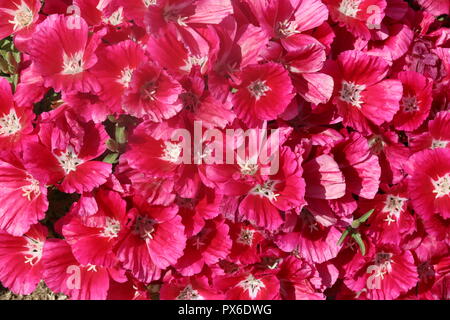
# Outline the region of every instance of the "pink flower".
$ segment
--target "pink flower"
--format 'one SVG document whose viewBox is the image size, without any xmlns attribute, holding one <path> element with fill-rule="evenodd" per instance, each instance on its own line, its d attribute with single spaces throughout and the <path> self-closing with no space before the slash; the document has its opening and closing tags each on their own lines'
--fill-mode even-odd
<svg viewBox="0 0 450 320">
<path fill-rule="evenodd" d="M 124 97 L 123 104 L 124 111 L 136 117 L 143 117 L 155 122 L 160 122 L 165 119 L 168 119 L 174 116 L 181 110 L 182 106 L 179 96 L 182 91 L 180 84 L 175 80 L 163 69 L 153 63 L 149 63 L 141 66 L 134 71 Z"/>
<path fill-rule="evenodd" d="M 95 51 L 104 33 L 100 32 L 95 33 L 93 36 L 89 36 L 88 27 L 85 21 L 81 18 L 75 21 L 61 15 L 51 15 L 38 25 L 37 29 L 32 38 L 30 54 L 32 60 L 36 71 L 42 75 L 46 87 L 53 87 L 55 91 L 72 91 L 74 90 L 84 92 L 95 91 L 99 91 L 100 87 L 96 79 L 92 74 L 90 69 L 94 66 L 97 61 Z M 79 23 L 79 27 L 74 24 Z"/>
<path fill-rule="evenodd" d="M 248 221 L 257 226 L 265 228 L 269 230 L 275 230 L 284 222 L 278 210 L 287 211 L 304 205 L 304 182 L 301 176 L 302 170 L 298 157 L 288 148 L 283 148 L 280 152 L 280 169 L 278 173 L 267 178 L 255 184 L 242 201 L 239 207 L 239 213 Z"/>
<path fill-rule="evenodd" d="M 381 170 L 378 159 L 375 155 L 371 154 L 367 141 L 364 137 L 357 133 L 351 133 L 349 137 L 345 140 L 336 145 L 332 151 L 335 159 L 344 175 L 347 187 L 347 190 L 359 196 L 369 199 L 373 198 L 378 191 L 379 184 L 380 180 Z"/>
<path fill-rule="evenodd" d="M 200 273 L 205 265 L 211 265 L 216 263 L 221 259 L 226 259 L 230 251 L 231 245 L 231 240 L 228 234 L 229 228 L 223 219 L 215 219 L 207 221 L 203 229 L 197 234 L 187 239 L 186 249 L 185 249 L 184 254 L 177 262 L 174 267 L 182 276 L 191 276 Z"/>
<path fill-rule="evenodd" d="M 388 64 L 381 58 L 369 55 L 356 51 L 346 51 L 339 55 L 337 62 L 339 71 L 335 75 L 335 85 L 336 95 L 332 102 L 337 106 L 339 114 L 343 117 L 343 124 L 362 132 L 370 132 L 372 123 L 378 126 L 386 122 L 390 122 L 395 114 L 399 109 L 399 105 L 402 95 L 403 89 L 400 81 L 396 80 L 384 79 L 389 69 Z"/>
<path fill-rule="evenodd" d="M 12 34 L 26 38 L 33 34 L 36 22 L 39 18 L 39 12 L 41 8 L 41 2 L 38 0 L 2 0 L 0 3 L 0 39 L 5 38 Z"/>
<path fill-rule="evenodd" d="M 408 207 L 409 201 L 407 191 L 407 184 L 404 182 L 392 188 L 385 190 L 386 194 L 379 194 L 372 200 L 360 200 L 359 209 L 363 214 L 374 208 L 375 210 L 369 221 L 370 225 L 367 229 L 366 233 L 373 238 L 376 243 L 385 244 L 391 244 L 396 246 L 400 246 L 407 236 L 416 231 L 415 219 Z"/>
<path fill-rule="evenodd" d="M 386 246 L 374 246 L 372 245 L 366 255 L 362 256 L 359 252 L 354 255 L 352 260 L 346 265 L 346 275 L 344 281 L 347 286 L 352 290 L 355 298 L 364 298 L 372 300 L 390 300 L 398 298 L 400 294 L 405 293 L 410 289 L 414 287 L 418 280 L 418 276 L 417 271 L 412 254 L 408 251 L 401 251 L 397 248 Z"/>
<path fill-rule="evenodd" d="M 278 0 L 273 2 L 257 1 L 246 1 L 253 10 L 262 28 L 272 37 L 280 38 L 283 45 L 289 43 L 290 37 L 318 27 L 328 18 L 328 10 L 321 0 Z"/>
<path fill-rule="evenodd" d="M 449 0 L 418 0 L 418 3 L 427 11 L 436 16 L 444 15 L 445 14 L 450 14 L 450 4 Z"/>
<path fill-rule="evenodd" d="M 216 287 L 225 292 L 225 299 L 230 300 L 271 300 L 277 295 L 280 288 L 280 282 L 274 275 L 269 273 L 270 272 L 265 273 L 255 270 L 243 270 L 236 275 L 232 275 L 219 277 L 214 281 Z"/>
<path fill-rule="evenodd" d="M 101 189 L 95 195 L 96 204 L 98 209 L 94 214 L 87 217 L 80 216 L 76 204 L 71 212 L 72 217 L 67 221 L 63 227 L 62 232 L 67 242 L 72 248 L 73 253 L 79 262 L 85 265 L 90 264 L 105 267 L 113 267 L 117 262 L 116 256 L 113 250 L 117 242 L 121 226 L 125 223 L 126 213 L 126 204 L 119 194 L 112 191 L 108 191 Z"/>
<path fill-rule="evenodd" d="M 409 194 L 414 210 L 425 220 L 429 220 L 436 214 L 440 215 L 443 219 L 450 219 L 450 150 L 446 148 L 442 149 L 426 150 L 417 153 L 411 157 L 410 179 L 408 185 Z"/>
<path fill-rule="evenodd" d="M 98 53 L 99 59 L 97 64 L 93 67 L 92 72 L 98 80 L 102 88 L 99 95 L 104 104 L 109 106 L 108 111 L 109 113 L 102 117 L 104 119 L 108 115 L 114 113 L 121 113 L 122 107 L 122 100 L 125 93 L 130 87 L 134 71 L 141 65 L 145 63 L 147 59 L 143 50 L 139 44 L 128 40 L 105 48 Z"/>
<path fill-rule="evenodd" d="M 280 265 L 280 270 L 277 276 L 280 280 L 280 291 L 281 297 L 285 300 L 324 300 L 325 296 L 321 291 L 320 284 L 321 286 L 322 279 L 318 271 L 314 266 L 292 255 L 286 257 Z"/>
<path fill-rule="evenodd" d="M 43 267 L 42 258 L 43 249 L 47 234 L 47 229 L 39 223 L 32 226 L 28 232 L 22 236 L 13 236 L 4 232 L 0 232 L 0 261 L 2 261 L 0 268 L 0 280 L 2 284 L 16 294 L 27 295 L 32 293 L 42 278 Z"/>
<path fill-rule="evenodd" d="M 109 268 L 93 265 L 83 265 L 78 262 L 73 255 L 70 247 L 64 240 L 56 239 L 49 239 L 45 244 L 43 258 L 42 258 L 44 267 L 43 278 L 47 286 L 54 292 L 59 292 L 67 295 L 74 300 L 105 300 L 112 279 L 118 282 L 125 282 L 126 278 L 123 272 L 113 268 Z"/>
<path fill-rule="evenodd" d="M 23 162 L 13 154 L 6 154 L 0 158 L 0 184 L 2 191 L 0 194 L 0 228 L 10 234 L 16 236 L 21 236 L 28 231 L 30 227 L 45 217 L 45 213 L 48 207 L 47 193 L 47 189 L 44 183 L 33 175 L 26 168 L 27 162 Z"/>
<path fill-rule="evenodd" d="M 274 240 L 276 244 L 281 250 L 301 256 L 307 261 L 313 263 L 322 263 L 330 260 L 336 257 L 340 249 L 337 244 L 341 233 L 335 226 L 323 226 L 316 218 L 313 214 L 306 209 L 304 209 L 299 216 L 293 216 L 288 223 L 289 229 L 285 232 L 279 233 Z"/>
<path fill-rule="evenodd" d="M 370 30 L 377 28 L 385 16 L 385 9 L 387 5 L 386 0 L 323 0 L 328 6 L 331 18 L 341 26 L 345 27 L 348 31 L 365 40 L 369 40 L 371 36 Z"/>
<path fill-rule="evenodd" d="M 11 91 L 11 87 L 7 80 L 3 78 L 0 78 L 0 148 L 5 149 L 21 149 L 23 141 L 32 140 L 31 134 L 33 130 L 31 122 L 34 117 L 31 108 L 17 106 Z"/>
<path fill-rule="evenodd" d="M 160 292 L 160 296 L 161 300 L 219 300 L 223 299 L 223 295 L 218 293 L 216 289 L 210 286 L 208 280 L 205 276 L 185 277 L 175 277 L 171 275 L 165 277 L 165 281 L 161 288 Z"/>
<path fill-rule="evenodd" d="M 403 96 L 400 103 L 400 109 L 393 119 L 393 124 L 397 130 L 413 131 L 419 127 L 427 117 L 431 108 L 432 98 L 431 89 L 432 91 L 432 80 L 427 78 L 418 73 L 410 71 L 400 72 L 397 78 L 402 81 L 403 89 Z"/>
<path fill-rule="evenodd" d="M 282 60 L 289 71 L 294 86 L 297 91 L 305 100 L 314 104 L 325 103 L 329 101 L 333 92 L 333 79 L 330 75 L 320 72 L 324 65 L 326 58 L 325 46 L 313 37 L 304 35 L 295 35 L 290 37 L 288 52 Z"/>
<path fill-rule="evenodd" d="M 39 137 L 40 143 L 30 143 L 25 146 L 24 157 L 30 164 L 30 171 L 43 181 L 49 184 L 58 184 L 62 191 L 70 193 L 75 192 L 81 193 L 90 191 L 104 183 L 111 173 L 111 164 L 98 161 L 90 161 L 101 155 L 106 149 L 107 134 L 102 125 L 91 122 L 81 122 L 72 111 L 68 110 L 63 106 L 47 114 L 42 115 Z"/>
<path fill-rule="evenodd" d="M 229 257 L 230 260 L 241 264 L 250 264 L 257 263 L 260 258 L 258 252 L 258 246 L 262 243 L 265 238 L 262 231 L 255 228 L 249 224 L 240 223 L 236 223 L 230 225 L 230 234 L 232 241 L 232 246 L 231 251 Z"/>
<path fill-rule="evenodd" d="M 126 269 L 130 270 L 133 275 L 139 280 L 144 282 L 148 282 L 159 279 L 161 270 L 176 263 L 179 258 L 183 255 L 183 251 L 186 245 L 186 238 L 184 234 L 184 227 L 181 222 L 181 217 L 177 215 L 178 209 L 175 205 L 167 207 L 162 207 L 150 206 L 141 199 L 134 202 L 137 207 L 130 210 L 128 214 L 129 220 L 127 224 L 123 226 L 119 235 L 119 240 L 116 248 L 118 257 Z"/>
<path fill-rule="evenodd" d="M 233 98 L 234 109 L 238 117 L 250 126 L 254 126 L 265 120 L 273 120 L 283 113 L 294 96 L 292 93 L 293 88 L 287 72 L 281 65 L 274 63 L 268 63 L 260 65 L 252 65 L 248 66 L 242 70 L 239 84 Z"/>
<path fill-rule="evenodd" d="M 434 119 L 428 122 L 428 129 L 426 132 L 417 134 L 411 134 L 409 142 L 413 151 L 419 151 L 427 149 L 450 148 L 450 112 L 446 111 L 441 112 L 437 113 Z"/>
</svg>

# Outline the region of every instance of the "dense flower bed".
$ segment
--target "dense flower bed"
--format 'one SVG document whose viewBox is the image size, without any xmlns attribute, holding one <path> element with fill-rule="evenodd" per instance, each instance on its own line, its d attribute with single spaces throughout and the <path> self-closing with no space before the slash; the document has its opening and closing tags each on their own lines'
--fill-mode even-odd
<svg viewBox="0 0 450 320">
<path fill-rule="evenodd" d="M 450 0 L 45 0 L 0 0 L 0 282 L 15 294 L 30 294 L 42 279 L 52 291 L 80 299 L 450 299 Z"/>
</svg>

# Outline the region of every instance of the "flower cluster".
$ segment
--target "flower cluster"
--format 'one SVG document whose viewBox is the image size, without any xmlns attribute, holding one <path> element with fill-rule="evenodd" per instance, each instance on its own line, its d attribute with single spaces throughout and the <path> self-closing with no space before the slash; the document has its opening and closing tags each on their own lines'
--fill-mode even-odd
<svg viewBox="0 0 450 320">
<path fill-rule="evenodd" d="M 78 299 L 450 299 L 450 0 L 351 0 L 0 0 L 0 283 L 17 294 L 31 294 L 41 280 L 53 291 Z"/>
</svg>

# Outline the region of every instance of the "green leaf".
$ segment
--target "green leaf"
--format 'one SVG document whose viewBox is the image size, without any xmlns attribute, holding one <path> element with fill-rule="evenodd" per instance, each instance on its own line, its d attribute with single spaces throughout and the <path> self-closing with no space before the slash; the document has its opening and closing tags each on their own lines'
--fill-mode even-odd
<svg viewBox="0 0 450 320">
<path fill-rule="evenodd" d="M 366 213 L 358 219 L 353 221 L 352 223 L 352 227 L 356 229 L 357 228 L 362 224 L 366 222 L 371 215 L 373 214 L 374 210 L 374 208 Z"/>
<path fill-rule="evenodd" d="M 116 126 L 115 135 L 115 139 L 116 141 L 119 145 L 124 144 L 127 142 L 127 138 L 126 129 L 125 127 Z"/>
<path fill-rule="evenodd" d="M 108 141 L 106 143 L 107 149 L 113 152 L 118 152 L 119 150 L 119 145 L 116 141 L 112 139 L 108 139 Z"/>
<path fill-rule="evenodd" d="M 366 248 L 364 243 L 363 241 L 360 233 L 354 233 L 353 232 L 352 237 L 358 245 L 361 251 L 361 253 L 364 257 L 366 253 Z"/>
<path fill-rule="evenodd" d="M 109 115 L 107 118 L 110 122 L 115 123 L 117 123 L 118 119 L 115 119 L 117 118 L 113 115 Z"/>
<path fill-rule="evenodd" d="M 114 164 L 118 162 L 119 154 L 117 153 L 111 153 L 113 154 L 108 154 L 103 160 L 103 162 L 110 163 L 110 164 Z"/>
<path fill-rule="evenodd" d="M 337 244 L 339 246 L 341 246 L 344 241 L 349 234 L 350 233 L 350 229 L 348 228 L 346 229 L 345 229 L 340 238 Z"/>
</svg>

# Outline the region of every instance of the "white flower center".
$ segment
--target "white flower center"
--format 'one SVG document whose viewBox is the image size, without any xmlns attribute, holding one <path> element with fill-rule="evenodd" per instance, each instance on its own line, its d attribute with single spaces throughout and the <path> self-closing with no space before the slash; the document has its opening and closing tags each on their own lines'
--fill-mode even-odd
<svg viewBox="0 0 450 320">
<path fill-rule="evenodd" d="M 122 84 L 125 88 L 129 88 L 129 86 L 131 82 L 134 69 L 126 68 L 122 70 L 120 78 L 119 77 L 118 82 Z"/>
<path fill-rule="evenodd" d="M 157 4 L 157 0 L 143 0 L 144 5 L 148 8 L 148 7 L 152 5 L 156 5 Z"/>
<path fill-rule="evenodd" d="M 255 299 L 259 292 L 262 288 L 265 288 L 265 284 L 259 279 L 254 278 L 254 276 L 250 274 L 246 279 L 238 283 L 238 286 L 243 287 L 244 291 L 248 291 L 248 293 L 251 299 Z"/>
<path fill-rule="evenodd" d="M 137 216 L 134 228 L 133 233 L 145 240 L 149 239 L 153 239 L 153 235 L 152 235 L 155 230 L 155 227 L 156 221 L 152 219 L 145 217 L 141 216 Z"/>
<path fill-rule="evenodd" d="M 259 196 L 268 198 L 271 201 L 276 201 L 279 194 L 275 193 L 275 186 L 280 182 L 276 180 L 268 180 L 262 185 L 258 185 L 253 188 L 250 192 L 250 194 L 259 195 Z"/>
<path fill-rule="evenodd" d="M 359 7 L 362 1 L 363 0 L 342 0 L 340 4 L 338 11 L 344 15 L 350 17 L 355 18 L 357 14 L 360 10 Z"/>
<path fill-rule="evenodd" d="M 42 256 L 42 254 L 44 243 L 39 240 L 37 240 L 27 236 L 23 237 L 27 240 L 27 244 L 26 246 L 28 250 L 28 251 L 25 252 L 25 263 L 29 263 L 32 266 L 39 262 Z"/>
<path fill-rule="evenodd" d="M 97 267 L 96 265 L 88 264 L 84 267 L 87 267 L 87 271 L 97 272 Z"/>
<path fill-rule="evenodd" d="M 396 222 L 399 218 L 405 202 L 405 201 L 409 200 L 407 198 L 403 198 L 396 196 L 392 195 L 388 195 L 385 202 L 385 205 L 382 211 L 388 213 L 387 218 L 383 221 L 387 221 L 389 226 L 392 222 Z"/>
<path fill-rule="evenodd" d="M 163 160 L 174 163 L 179 163 L 181 156 L 182 151 L 182 147 L 181 144 L 174 143 L 166 141 L 165 144 L 165 148 L 163 152 L 163 156 L 160 158 Z"/>
<path fill-rule="evenodd" d="M 350 104 L 356 107 L 361 108 L 362 103 L 363 103 L 361 95 L 362 91 L 365 90 L 366 86 L 364 85 L 359 85 L 352 82 L 348 82 L 344 80 L 343 82 L 342 80 L 342 88 L 340 92 L 340 98 L 341 100 Z"/>
<path fill-rule="evenodd" d="M 22 196 L 27 198 L 30 201 L 37 197 L 41 194 L 39 181 L 30 176 L 29 175 L 26 179 L 26 181 L 30 183 L 25 185 L 21 188 L 23 192 Z"/>
<path fill-rule="evenodd" d="M 80 51 L 69 57 L 64 51 L 63 58 L 63 69 L 62 73 L 64 74 L 68 74 L 72 75 L 76 74 L 81 73 L 84 71 L 84 63 L 83 59 L 84 53 Z"/>
<path fill-rule="evenodd" d="M 105 18 L 103 22 L 108 23 L 114 26 L 116 26 L 122 24 L 124 19 L 123 14 L 123 7 L 121 7 L 114 12 L 113 12 L 109 18 Z"/>
<path fill-rule="evenodd" d="M 286 21 L 278 22 L 278 27 L 277 32 L 280 37 L 288 37 L 295 34 L 300 33 L 300 31 L 296 30 L 296 27 L 294 23 L 293 25 L 293 21 L 285 20 Z"/>
<path fill-rule="evenodd" d="M 432 180 L 432 183 L 434 187 L 433 193 L 437 195 L 434 197 L 438 198 L 450 195 L 450 173 L 447 173 L 447 174 L 441 177 L 440 177 L 436 180 Z"/>
<path fill-rule="evenodd" d="M 404 112 L 408 113 L 415 112 L 419 110 L 419 107 L 418 102 L 415 96 L 404 96 L 401 101 L 401 105 Z"/>
<path fill-rule="evenodd" d="M 13 12 L 14 19 L 8 22 L 14 25 L 13 30 L 16 31 L 24 28 L 32 24 L 34 17 L 32 10 L 30 9 L 24 1 L 22 1 L 20 5 L 16 3 L 17 9 L 17 10 Z"/>
<path fill-rule="evenodd" d="M 185 62 L 186 64 L 179 69 L 188 72 L 190 72 L 193 66 L 198 66 L 201 68 L 203 68 L 208 60 L 208 57 L 206 56 L 203 57 L 199 56 L 188 56 L 187 60 L 185 60 Z"/>
<path fill-rule="evenodd" d="M 267 92 L 271 90 L 266 84 L 266 81 L 264 80 L 257 80 L 253 82 L 252 82 L 247 88 L 251 94 L 251 95 L 255 97 L 256 100 L 258 100 L 262 97 L 266 95 L 266 91 Z"/>
<path fill-rule="evenodd" d="M 142 98 L 146 100 L 153 101 L 156 99 L 157 87 L 157 83 L 156 83 L 153 81 L 149 81 L 141 88 L 141 92 Z"/>
<path fill-rule="evenodd" d="M 120 222 L 117 220 L 113 218 L 107 217 L 106 219 L 106 223 L 102 231 L 101 230 L 101 235 L 106 238 L 112 239 L 118 237 L 118 234 L 120 230 Z"/>
<path fill-rule="evenodd" d="M 0 118 L 0 135 L 3 136 L 8 136 L 13 135 L 20 131 L 22 128 L 20 121 L 20 119 L 17 115 L 14 109 L 11 109 L 9 113 Z"/>
<path fill-rule="evenodd" d="M 258 167 L 259 168 L 257 163 L 253 163 L 250 159 L 244 162 L 238 162 L 239 168 L 240 166 L 240 171 L 242 175 L 254 175 L 258 171 Z"/>
<path fill-rule="evenodd" d="M 378 253 L 377 253 L 374 260 L 375 264 L 378 268 L 375 273 L 375 277 L 381 277 L 381 279 L 383 279 L 385 274 L 386 274 L 392 271 L 392 258 L 393 254 L 390 253 L 380 252 Z"/>
<path fill-rule="evenodd" d="M 189 5 L 189 2 L 182 2 L 179 4 L 173 4 L 165 7 L 163 13 L 164 19 L 168 22 L 174 22 L 181 26 L 186 27 L 188 26 L 185 22 L 188 18 L 189 17 L 184 17 L 179 14 L 179 12 L 183 9 L 188 5 Z"/>
<path fill-rule="evenodd" d="M 237 242 L 245 245 L 250 246 L 252 245 L 254 236 L 255 230 L 248 229 L 242 228 L 239 236 Z"/>
<path fill-rule="evenodd" d="M 84 162 L 80 159 L 78 157 L 71 146 L 69 146 L 67 150 L 59 156 L 56 157 L 58 160 L 65 173 L 68 174 L 73 171 L 75 171 L 77 166 L 83 163 Z"/>
<path fill-rule="evenodd" d="M 204 300 L 204 299 L 198 292 L 198 291 L 193 289 L 191 284 L 189 284 L 182 290 L 181 290 L 179 294 L 176 298 L 176 300 Z"/>
<path fill-rule="evenodd" d="M 450 141 L 442 140 L 433 139 L 431 147 L 433 149 L 442 148 L 446 148 L 449 142 Z"/>
</svg>

